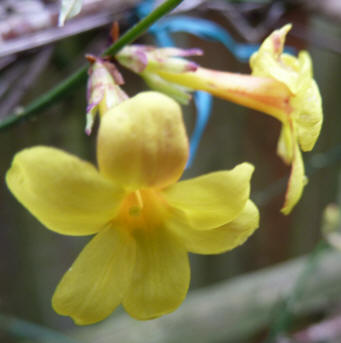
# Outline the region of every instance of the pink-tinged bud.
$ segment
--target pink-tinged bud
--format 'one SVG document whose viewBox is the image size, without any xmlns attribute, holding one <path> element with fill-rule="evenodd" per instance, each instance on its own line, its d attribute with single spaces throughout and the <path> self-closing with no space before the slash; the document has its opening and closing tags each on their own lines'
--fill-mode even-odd
<svg viewBox="0 0 341 343">
<path fill-rule="evenodd" d="M 86 126 L 85 131 L 87 135 L 90 135 L 97 111 L 101 117 L 109 110 L 128 98 L 126 94 L 119 86 L 123 84 L 124 80 L 114 64 L 106 60 L 92 56 L 86 56 L 92 64 L 93 63 L 89 70 L 89 77 L 87 87 L 87 103 Z"/>
<path fill-rule="evenodd" d="M 170 96 L 182 104 L 187 104 L 191 98 L 190 91 L 193 91 L 187 87 L 165 80 L 158 74 L 162 72 L 171 73 L 176 75 L 190 72 L 194 72 L 200 67 L 195 62 L 186 60 L 182 57 L 193 56 L 201 56 L 204 52 L 199 49 L 188 49 L 188 50 L 171 47 L 165 48 L 157 48 L 152 46 L 136 45 L 132 45 L 124 48 L 116 57 L 119 63 L 141 76 L 150 88 L 164 93 Z"/>
<path fill-rule="evenodd" d="M 116 58 L 120 64 L 131 70 L 136 73 L 140 73 L 144 71 L 148 64 L 148 60 L 147 51 L 150 47 L 139 45 L 133 45 L 131 46 L 127 46 L 122 49 L 116 57 Z"/>
<path fill-rule="evenodd" d="M 195 71 L 199 66 L 195 63 L 184 59 L 181 57 L 194 56 L 199 56 L 203 54 L 202 50 L 198 49 L 191 49 L 187 50 L 176 48 L 156 48 L 152 46 L 134 45 L 124 48 L 116 57 L 119 63 L 137 73 L 140 73 L 146 70 L 156 72 L 160 70 L 176 73 L 179 73 L 191 71 Z"/>
</svg>

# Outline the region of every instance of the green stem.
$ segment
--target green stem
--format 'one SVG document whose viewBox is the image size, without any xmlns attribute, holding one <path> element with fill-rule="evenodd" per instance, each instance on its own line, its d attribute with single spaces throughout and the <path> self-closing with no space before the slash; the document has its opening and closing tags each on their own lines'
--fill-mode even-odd
<svg viewBox="0 0 341 343">
<path fill-rule="evenodd" d="M 69 77 L 61 82 L 51 90 L 45 93 L 37 99 L 32 102 L 25 108 L 21 112 L 13 113 L 0 122 L 0 130 L 7 128 L 24 119 L 26 119 L 32 115 L 46 108 L 59 99 L 66 93 L 76 86 L 77 86 L 86 79 L 87 73 L 87 66 L 83 66 Z M 148 15 L 140 21 L 123 35 L 102 54 L 105 56 L 117 54 L 124 46 L 131 43 L 135 40 L 142 34 L 154 23 L 159 19 L 168 13 L 182 2 L 184 0 L 167 0 Z"/>
<path fill-rule="evenodd" d="M 300 298 L 304 292 L 305 285 L 308 279 L 314 271 L 317 264 L 321 255 L 329 245 L 323 240 L 317 243 L 317 244 L 313 250 L 310 254 L 302 272 L 298 278 L 292 291 L 290 295 L 284 301 L 277 310 L 277 314 L 270 328 L 268 336 L 263 343 L 271 343 L 275 342 L 278 336 L 286 332 L 290 327 L 292 322 L 293 316 L 293 308 L 296 303 Z"/>
</svg>

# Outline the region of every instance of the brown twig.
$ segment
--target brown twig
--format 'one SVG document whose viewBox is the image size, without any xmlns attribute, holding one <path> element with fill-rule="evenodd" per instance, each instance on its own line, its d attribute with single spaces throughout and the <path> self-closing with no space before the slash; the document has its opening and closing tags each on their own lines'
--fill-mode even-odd
<svg viewBox="0 0 341 343">
<path fill-rule="evenodd" d="M 113 43 L 117 41 L 118 40 L 120 35 L 120 31 L 119 22 L 117 21 L 115 21 L 112 26 L 111 31 L 111 35 L 112 41 Z"/>
</svg>

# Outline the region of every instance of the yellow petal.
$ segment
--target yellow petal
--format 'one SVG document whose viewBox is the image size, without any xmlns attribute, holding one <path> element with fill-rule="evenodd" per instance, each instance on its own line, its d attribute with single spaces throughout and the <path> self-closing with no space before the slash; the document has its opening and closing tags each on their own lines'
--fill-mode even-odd
<svg viewBox="0 0 341 343">
<path fill-rule="evenodd" d="M 238 217 L 232 221 L 218 228 L 210 230 L 200 231 L 187 225 L 181 218 L 175 218 L 167 224 L 170 229 L 177 234 L 189 252 L 203 254 L 217 254 L 231 250 L 244 243 L 249 236 L 258 228 L 259 222 L 259 213 L 257 208 L 252 201 L 248 200 L 244 208 Z"/>
<path fill-rule="evenodd" d="M 291 131 L 290 125 L 286 124 L 282 124 L 282 126 L 280 136 L 278 142 L 277 149 L 277 153 L 283 160 L 286 164 L 291 164 L 291 163 L 293 156 L 293 144 L 295 144 L 292 139 L 293 137 Z"/>
<path fill-rule="evenodd" d="M 298 65 L 296 58 L 288 54 L 282 53 L 287 33 L 291 29 L 291 25 L 289 24 L 273 32 L 267 37 L 260 47 L 258 51 L 253 54 L 250 59 L 250 66 L 252 70 L 252 75 L 263 77 L 271 77 L 281 82 L 287 86 L 293 94 L 296 94 L 300 86 L 300 76 L 297 70 Z"/>
<path fill-rule="evenodd" d="M 134 232 L 137 244 L 136 247 L 136 264 L 131 285 L 123 300 L 123 305 L 128 313 L 134 318 L 142 320 L 152 319 L 174 311 L 183 301 L 187 293 L 190 280 L 190 271 L 188 257 L 184 247 L 179 242 L 176 237 L 171 234 L 161 227 L 157 227 L 150 231 L 140 230 Z"/>
<path fill-rule="evenodd" d="M 144 92 L 122 103 L 110 111 L 103 117 L 100 127 L 98 139 L 97 154 L 100 171 L 115 182 L 130 190 L 146 187 L 164 187 L 178 181 L 184 169 L 188 156 L 188 142 L 179 105 L 171 98 L 156 92 Z"/>
<path fill-rule="evenodd" d="M 318 86 L 311 76 L 311 61 L 309 55 L 305 52 L 301 52 L 299 56 L 300 68 L 302 77 L 302 86 L 296 97 L 293 98 L 291 103 L 296 113 L 294 113 L 299 143 L 303 151 L 310 151 L 314 146 L 319 136 L 323 120 L 322 101 Z"/>
<path fill-rule="evenodd" d="M 109 228 L 95 236 L 82 251 L 71 267 L 65 274 L 59 284 L 54 294 L 52 301 L 53 307 L 58 314 L 72 317 L 76 324 L 81 325 L 86 325 L 98 322 L 109 316 L 120 303 L 131 281 L 132 272 L 134 268 L 135 260 L 135 240 L 124 230 L 112 227 Z"/>
<path fill-rule="evenodd" d="M 264 42 L 256 53 L 251 56 L 250 63 L 253 75 L 261 77 L 271 77 L 280 82 L 289 88 L 292 94 L 288 103 L 290 110 L 288 114 L 294 123 L 300 145 L 303 151 L 311 151 L 320 133 L 323 119 L 321 96 L 317 84 L 313 79 L 312 62 L 309 54 L 305 51 L 301 51 L 297 57 L 282 53 L 286 34 L 291 27 L 290 25 L 286 25 L 282 29 L 274 31 Z M 281 121 L 286 124 L 285 120 Z"/>
<path fill-rule="evenodd" d="M 307 184 L 307 179 L 305 175 L 304 169 L 304 165 L 301 153 L 297 143 L 295 143 L 294 146 L 293 158 L 292 162 L 291 171 L 287 188 L 284 205 L 280 211 L 284 214 L 289 214 L 302 196 L 304 186 Z"/>
<path fill-rule="evenodd" d="M 122 191 L 100 175 L 94 166 L 60 150 L 48 147 L 33 147 L 17 153 L 6 176 L 7 185 L 16 198 L 42 223 L 51 230 L 68 235 L 88 235 L 99 231 L 113 218 L 122 199 Z"/>
<path fill-rule="evenodd" d="M 317 86 L 314 80 L 311 85 L 307 90 L 304 97 L 298 100 L 300 103 L 301 112 L 296 121 L 297 125 L 297 131 L 299 144 L 303 151 L 308 151 L 312 150 L 320 134 L 323 118 L 321 99 L 319 91 Z"/>
<path fill-rule="evenodd" d="M 268 37 L 264 41 L 258 51 L 253 54 L 250 59 L 250 65 L 252 70 L 252 74 L 256 76 L 270 77 L 286 85 L 291 91 L 292 95 L 296 95 L 304 89 L 312 80 L 312 63 L 309 54 L 305 51 L 300 51 L 298 58 L 290 54 L 283 53 L 283 49 L 287 33 L 291 29 L 291 25 L 289 24 L 278 30 L 276 30 Z"/>
<path fill-rule="evenodd" d="M 212 173 L 192 179 L 180 182 L 164 190 L 163 193 L 165 199 L 172 208 L 182 213 L 191 227 L 200 230 L 206 230 L 219 227 L 235 219 L 242 211 L 249 197 L 250 189 L 250 181 L 254 168 L 253 166 L 247 163 L 242 163 L 230 171 L 221 171 Z"/>
</svg>

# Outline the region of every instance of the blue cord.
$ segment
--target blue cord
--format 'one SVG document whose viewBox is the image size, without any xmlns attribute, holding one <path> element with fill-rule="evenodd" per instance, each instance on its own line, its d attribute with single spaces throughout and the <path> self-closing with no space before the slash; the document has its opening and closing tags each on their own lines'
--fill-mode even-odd
<svg viewBox="0 0 341 343">
<path fill-rule="evenodd" d="M 183 32 L 191 34 L 207 40 L 217 41 L 221 43 L 241 62 L 247 62 L 252 54 L 259 48 L 259 45 L 253 44 L 245 44 L 236 42 L 226 30 L 220 26 L 208 20 L 186 16 L 176 16 L 163 19 L 155 24 L 149 29 L 152 34 L 158 34 L 165 31 L 168 33 Z"/>
<path fill-rule="evenodd" d="M 194 95 L 194 100 L 197 111 L 197 116 L 194 129 L 190 139 L 190 155 L 186 167 L 186 169 L 191 167 L 196 155 L 198 147 L 200 143 L 203 134 L 206 128 L 208 121 L 210 117 L 211 113 L 213 98 L 209 93 L 201 91 L 197 91 Z"/>
</svg>

